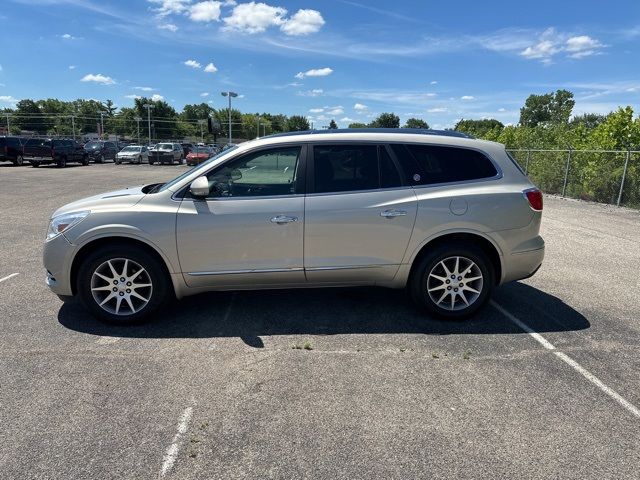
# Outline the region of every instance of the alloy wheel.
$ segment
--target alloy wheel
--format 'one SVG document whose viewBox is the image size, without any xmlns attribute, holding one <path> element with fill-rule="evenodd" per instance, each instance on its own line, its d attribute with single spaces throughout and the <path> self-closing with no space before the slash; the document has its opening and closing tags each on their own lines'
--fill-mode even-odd
<svg viewBox="0 0 640 480">
<path fill-rule="evenodd" d="M 476 263 L 464 256 L 453 256 L 444 259 L 437 263 L 428 274 L 426 285 L 428 295 L 435 305 L 445 310 L 454 311 L 465 309 L 469 307 L 478 300 L 482 291 L 484 278 L 480 269 Z"/>
<path fill-rule="evenodd" d="M 91 292 L 94 300 L 106 312 L 116 315 L 131 315 L 138 312 L 147 306 L 152 297 L 153 287 L 151 278 L 147 270 L 135 261 L 124 258 L 113 258 L 102 263 L 94 271 L 91 278 Z"/>
</svg>

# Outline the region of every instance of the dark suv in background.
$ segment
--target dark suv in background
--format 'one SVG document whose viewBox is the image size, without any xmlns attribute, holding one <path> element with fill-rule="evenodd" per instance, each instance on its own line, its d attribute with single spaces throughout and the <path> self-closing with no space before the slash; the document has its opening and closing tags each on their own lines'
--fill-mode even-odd
<svg viewBox="0 0 640 480">
<path fill-rule="evenodd" d="M 109 141 L 91 141 L 85 144 L 84 149 L 90 160 L 96 163 L 103 163 L 107 160 L 112 160 L 115 162 L 118 149 L 115 142 Z"/>
<path fill-rule="evenodd" d="M 0 161 L 10 161 L 17 166 L 23 165 L 24 160 L 23 157 L 23 139 L 16 137 L 0 137 Z"/>
</svg>

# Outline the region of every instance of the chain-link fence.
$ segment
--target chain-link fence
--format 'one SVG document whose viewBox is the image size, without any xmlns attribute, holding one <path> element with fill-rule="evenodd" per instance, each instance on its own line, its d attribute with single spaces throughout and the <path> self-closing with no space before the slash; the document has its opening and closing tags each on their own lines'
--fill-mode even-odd
<svg viewBox="0 0 640 480">
<path fill-rule="evenodd" d="M 640 151 L 600 150 L 579 150 L 507 149 L 535 184 L 545 192 L 575 198 L 636 208 L 640 208 Z"/>
</svg>

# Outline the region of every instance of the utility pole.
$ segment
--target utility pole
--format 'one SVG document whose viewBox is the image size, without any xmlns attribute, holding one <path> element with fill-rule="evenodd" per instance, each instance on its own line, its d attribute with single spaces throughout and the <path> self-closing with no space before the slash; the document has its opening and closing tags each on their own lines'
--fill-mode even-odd
<svg viewBox="0 0 640 480">
<path fill-rule="evenodd" d="M 151 122 L 150 118 L 151 110 L 155 106 L 152 104 L 144 104 L 143 106 L 146 110 L 147 108 L 148 118 L 148 136 L 149 134 L 148 144 L 151 144 Z"/>
<path fill-rule="evenodd" d="M 142 119 L 141 117 L 137 116 L 136 115 L 135 120 L 137 124 L 137 133 L 138 145 L 141 145 L 140 140 L 140 122 Z"/>
<path fill-rule="evenodd" d="M 228 144 L 232 144 L 232 132 L 231 127 L 232 129 L 231 118 L 231 100 L 232 96 L 234 98 L 238 96 L 238 94 L 234 92 L 230 91 L 226 91 L 228 92 L 221 92 L 222 97 L 223 96 L 228 97 L 228 129 L 229 127 L 228 136 Z"/>
<path fill-rule="evenodd" d="M 205 143 L 203 141 L 203 126 L 206 122 L 206 120 L 199 119 L 198 122 L 200 124 L 201 136 L 201 143 Z"/>
<path fill-rule="evenodd" d="M 9 117 L 10 119 L 9 113 L 6 113 L 7 127 L 7 136 L 10 135 L 10 122 Z"/>
<path fill-rule="evenodd" d="M 74 115 L 71 115 L 72 126 L 73 136 L 74 142 L 76 139 L 75 120 L 75 119 Z"/>
<path fill-rule="evenodd" d="M 104 127 L 103 116 L 105 112 L 101 111 L 100 114 L 101 135 L 102 139 L 104 139 Z"/>
</svg>

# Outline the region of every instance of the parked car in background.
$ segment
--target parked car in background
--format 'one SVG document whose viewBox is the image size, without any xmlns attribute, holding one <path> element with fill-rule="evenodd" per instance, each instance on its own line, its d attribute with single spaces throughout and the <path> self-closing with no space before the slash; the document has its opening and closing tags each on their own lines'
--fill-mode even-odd
<svg viewBox="0 0 640 480">
<path fill-rule="evenodd" d="M 27 140 L 23 148 L 23 158 L 29 161 L 33 167 L 38 167 L 43 164 L 55 164 L 59 167 L 64 167 L 69 163 L 80 163 L 85 166 L 89 164 L 89 159 L 87 154 L 81 145 L 74 140 L 66 139 L 32 139 Z"/>
<path fill-rule="evenodd" d="M 115 142 L 109 141 L 90 141 L 83 146 L 90 160 L 96 163 L 103 163 L 108 160 L 112 160 L 115 161 L 118 150 Z"/>
<path fill-rule="evenodd" d="M 183 149 L 184 157 L 186 158 L 187 155 L 193 150 L 194 146 L 192 143 L 182 143 L 181 145 Z"/>
<path fill-rule="evenodd" d="M 164 184 L 152 184 L 89 197 L 58 209 L 51 218 L 43 255 L 48 287 L 65 300 L 76 295 L 94 316 L 116 323 L 136 322 L 158 310 L 169 300 L 212 290 L 369 285 L 408 289 L 414 301 L 428 313 L 453 320 L 469 316 L 485 304 L 495 286 L 532 276 L 541 267 L 546 245 L 539 234 L 544 197 L 499 143 L 472 139 L 458 132 L 400 129 L 353 129 L 318 133 L 296 132 L 257 139 L 228 150 Z"/>
<path fill-rule="evenodd" d="M 23 165 L 24 161 L 23 156 L 23 139 L 19 137 L 14 137 L 9 136 L 5 137 L 0 137 L 0 161 L 11 161 L 14 165 L 19 166 Z"/>
<path fill-rule="evenodd" d="M 153 165 L 154 163 L 166 164 L 164 163 L 172 164 L 176 162 L 181 165 L 184 161 L 184 152 L 181 144 L 173 143 L 159 143 L 153 150 L 149 150 L 149 164 Z"/>
<path fill-rule="evenodd" d="M 210 158 L 214 155 L 214 151 L 210 147 L 204 146 L 196 146 L 186 157 L 186 164 L 192 166 L 197 165 Z"/>
<path fill-rule="evenodd" d="M 121 164 L 122 162 L 126 162 L 139 164 L 144 163 L 148 163 L 149 159 L 147 146 L 144 146 L 131 145 L 127 146 L 117 153 L 115 161 L 116 164 Z"/>
</svg>

